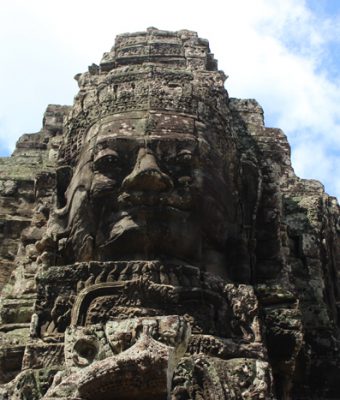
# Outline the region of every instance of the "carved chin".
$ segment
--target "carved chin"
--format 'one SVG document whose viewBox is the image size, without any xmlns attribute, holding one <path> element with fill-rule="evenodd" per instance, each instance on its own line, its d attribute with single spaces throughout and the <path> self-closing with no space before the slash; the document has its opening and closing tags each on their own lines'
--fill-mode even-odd
<svg viewBox="0 0 340 400">
<path fill-rule="evenodd" d="M 199 230 L 194 220 L 188 213 L 168 207 L 166 209 L 158 210 L 143 207 L 135 209 L 131 212 L 127 213 L 111 227 L 107 240 L 100 244 L 98 258 L 102 261 L 109 261 L 119 259 L 124 259 L 125 255 L 134 258 L 152 259 L 159 256 L 167 256 L 186 260 L 190 260 L 197 255 L 200 244 Z"/>
</svg>

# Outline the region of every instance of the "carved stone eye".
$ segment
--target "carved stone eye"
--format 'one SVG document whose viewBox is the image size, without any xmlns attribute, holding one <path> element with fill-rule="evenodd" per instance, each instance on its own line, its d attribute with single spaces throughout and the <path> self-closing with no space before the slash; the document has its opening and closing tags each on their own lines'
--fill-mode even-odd
<svg viewBox="0 0 340 400">
<path fill-rule="evenodd" d="M 193 157 L 191 152 L 188 150 L 183 150 L 181 151 L 180 151 L 176 158 L 179 163 L 188 164 L 191 162 Z"/>
<path fill-rule="evenodd" d="M 114 164 L 118 161 L 118 156 L 117 152 L 111 149 L 105 149 L 98 152 L 98 153 L 95 157 L 93 162 L 94 170 L 101 172 L 104 172 L 110 170 Z"/>
<path fill-rule="evenodd" d="M 75 343 L 74 348 L 74 354 L 73 358 L 75 363 L 80 367 L 84 367 L 92 363 L 96 356 L 98 352 L 98 349 L 95 343 L 89 340 L 85 339 L 80 339 Z"/>
</svg>

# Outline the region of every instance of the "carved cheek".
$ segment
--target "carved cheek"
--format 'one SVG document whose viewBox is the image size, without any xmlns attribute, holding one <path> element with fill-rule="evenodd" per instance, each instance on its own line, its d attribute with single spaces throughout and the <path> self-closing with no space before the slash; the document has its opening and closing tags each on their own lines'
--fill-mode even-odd
<svg viewBox="0 0 340 400">
<path fill-rule="evenodd" d="M 97 198 L 103 196 L 109 192 L 111 192 L 115 189 L 117 181 L 104 175 L 99 173 L 95 173 L 97 174 L 94 174 L 92 182 L 90 191 L 92 199 L 93 198 Z"/>
<path fill-rule="evenodd" d="M 68 219 L 69 223 L 73 223 L 78 217 L 81 213 L 81 209 L 82 210 L 87 201 L 87 192 L 85 188 L 81 186 L 82 187 L 79 187 L 75 190 L 71 199 L 71 202 L 69 210 Z"/>
</svg>

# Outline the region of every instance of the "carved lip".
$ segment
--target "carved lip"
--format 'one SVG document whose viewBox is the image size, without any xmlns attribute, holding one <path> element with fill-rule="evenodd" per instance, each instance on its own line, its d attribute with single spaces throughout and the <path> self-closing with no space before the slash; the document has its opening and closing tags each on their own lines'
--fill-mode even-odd
<svg viewBox="0 0 340 400">
<path fill-rule="evenodd" d="M 160 221 L 169 221 L 173 220 L 174 222 L 187 224 L 190 217 L 190 212 L 173 207 L 160 205 L 156 206 L 139 205 L 137 206 L 133 206 L 123 210 L 118 214 L 115 222 L 111 226 L 111 231 L 109 239 L 102 244 L 105 246 L 111 245 L 118 240 L 126 238 L 127 234 L 135 233 L 145 246 L 149 242 L 148 227 L 153 226 Z M 136 236 L 133 241 L 137 240 Z"/>
<path fill-rule="evenodd" d="M 189 211 L 192 207 L 193 203 L 193 199 L 191 193 L 185 192 L 183 196 L 173 192 L 171 193 L 158 194 L 139 192 L 130 193 L 124 192 L 118 196 L 118 203 L 120 208 L 124 210 L 128 209 L 132 209 L 137 207 L 154 208 L 165 208 L 176 209 L 180 211 Z"/>
<path fill-rule="evenodd" d="M 161 214 L 162 216 L 167 215 L 180 215 L 181 217 L 185 216 L 189 216 L 189 212 L 188 210 L 184 210 L 179 208 L 167 205 L 152 205 L 141 204 L 137 205 L 132 205 L 129 207 L 124 209 L 122 217 L 124 218 L 124 214 L 126 213 L 133 216 L 134 215 L 141 213 L 141 212 L 148 216 Z"/>
</svg>

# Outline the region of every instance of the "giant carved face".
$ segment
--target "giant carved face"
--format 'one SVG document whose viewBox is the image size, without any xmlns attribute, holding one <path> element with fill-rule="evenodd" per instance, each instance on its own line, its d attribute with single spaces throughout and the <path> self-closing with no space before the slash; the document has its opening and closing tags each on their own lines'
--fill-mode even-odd
<svg viewBox="0 0 340 400">
<path fill-rule="evenodd" d="M 68 237 L 64 251 L 68 261 L 97 260 L 101 261 L 163 258 L 196 264 L 208 258 L 217 268 L 225 262 L 225 243 L 234 233 L 238 215 L 234 197 L 232 165 L 222 150 L 212 146 L 209 140 L 209 129 L 200 125 L 191 117 L 168 113 L 138 113 L 134 112 L 109 116 L 92 125 L 87 131 L 77 165 L 65 194 L 66 205 L 62 211 Z"/>
</svg>

